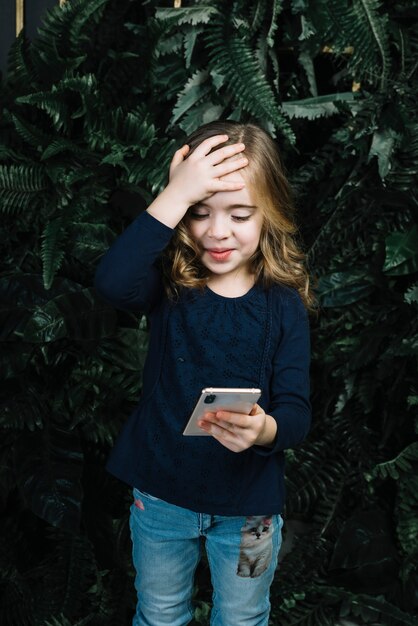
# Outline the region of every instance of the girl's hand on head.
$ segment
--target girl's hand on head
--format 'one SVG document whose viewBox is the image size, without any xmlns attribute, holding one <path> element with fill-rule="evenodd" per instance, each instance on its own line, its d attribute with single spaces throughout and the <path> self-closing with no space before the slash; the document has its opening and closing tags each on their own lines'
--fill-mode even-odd
<svg viewBox="0 0 418 626">
<path fill-rule="evenodd" d="M 273 445 L 277 432 L 277 424 L 275 419 L 271 416 L 266 414 L 264 410 L 257 404 L 255 404 L 250 414 L 235 413 L 224 411 L 211 412 L 206 413 L 198 423 L 200 428 L 211 435 L 224 446 L 234 452 L 240 452 L 249 448 L 254 445 L 259 445 L 268 447 Z"/>
<path fill-rule="evenodd" d="M 175 152 L 170 166 L 169 183 L 166 189 L 172 191 L 177 196 L 180 203 L 189 207 L 203 200 L 220 191 L 233 191 L 241 189 L 246 185 L 241 181 L 225 181 L 222 177 L 232 172 L 237 171 L 247 165 L 248 161 L 246 157 L 231 159 L 245 149 L 244 144 L 240 143 L 221 147 L 210 153 L 212 149 L 228 140 L 227 135 L 216 135 L 205 140 L 198 146 L 190 156 L 186 159 L 190 149 L 187 144 Z"/>
</svg>

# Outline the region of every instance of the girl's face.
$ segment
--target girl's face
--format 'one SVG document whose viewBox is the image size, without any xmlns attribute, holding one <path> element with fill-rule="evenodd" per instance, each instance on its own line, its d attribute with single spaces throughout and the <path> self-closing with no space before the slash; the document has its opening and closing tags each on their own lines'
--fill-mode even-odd
<svg viewBox="0 0 418 626">
<path fill-rule="evenodd" d="M 191 237 L 198 245 L 201 250 L 201 260 L 204 265 L 213 275 L 237 279 L 242 278 L 248 278 L 250 271 L 250 259 L 258 248 L 263 221 L 263 217 L 259 208 L 255 206 L 246 187 L 238 191 L 217 192 L 207 199 L 190 207 L 188 214 L 188 226 Z M 226 180 L 235 181 L 244 179 L 238 171 L 222 177 Z"/>
</svg>

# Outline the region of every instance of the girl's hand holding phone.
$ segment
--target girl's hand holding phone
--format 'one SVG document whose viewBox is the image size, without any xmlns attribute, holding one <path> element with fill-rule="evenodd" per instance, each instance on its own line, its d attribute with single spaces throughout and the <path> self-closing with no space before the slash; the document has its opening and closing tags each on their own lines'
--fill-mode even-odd
<svg viewBox="0 0 418 626">
<path fill-rule="evenodd" d="M 189 207 L 209 197 L 217 192 L 238 190 L 246 186 L 242 180 L 232 181 L 226 181 L 221 177 L 247 166 L 248 160 L 244 157 L 235 159 L 231 158 L 243 151 L 246 147 L 241 143 L 221 147 L 211 153 L 212 149 L 228 140 L 228 135 L 217 135 L 204 140 L 187 159 L 190 148 L 186 144 L 176 151 L 171 162 L 169 176 L 169 182 L 167 186 L 148 208 L 149 213 L 173 229 L 184 216 Z"/>
<path fill-rule="evenodd" d="M 277 431 L 277 424 L 273 417 L 267 415 L 263 409 L 257 404 L 255 404 L 250 414 L 234 413 L 226 411 L 208 412 L 205 413 L 203 419 L 198 422 L 200 428 L 211 435 L 224 446 L 234 452 L 240 452 L 249 448 L 254 445 L 269 447 L 273 445 Z"/>
</svg>

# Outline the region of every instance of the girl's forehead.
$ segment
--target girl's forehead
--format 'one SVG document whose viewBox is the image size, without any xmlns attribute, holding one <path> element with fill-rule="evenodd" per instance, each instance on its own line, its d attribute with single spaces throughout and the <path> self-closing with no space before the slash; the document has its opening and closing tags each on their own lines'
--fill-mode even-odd
<svg viewBox="0 0 418 626">
<path fill-rule="evenodd" d="M 257 208 L 253 199 L 247 189 L 243 187 L 243 189 L 232 191 L 225 191 L 217 192 L 199 204 L 210 207 L 215 209 L 218 208 L 226 209 L 231 208 L 248 208 L 253 210 Z"/>
</svg>

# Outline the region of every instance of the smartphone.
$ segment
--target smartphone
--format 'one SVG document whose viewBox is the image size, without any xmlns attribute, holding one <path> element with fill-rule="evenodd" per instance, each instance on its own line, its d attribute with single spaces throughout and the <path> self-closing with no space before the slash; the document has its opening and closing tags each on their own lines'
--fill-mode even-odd
<svg viewBox="0 0 418 626">
<path fill-rule="evenodd" d="M 197 426 L 197 421 L 202 418 L 205 412 L 214 412 L 220 410 L 249 414 L 261 395 L 261 390 L 257 388 L 210 388 L 202 389 L 201 395 L 183 432 L 183 435 L 192 436 L 211 436 Z"/>
</svg>

